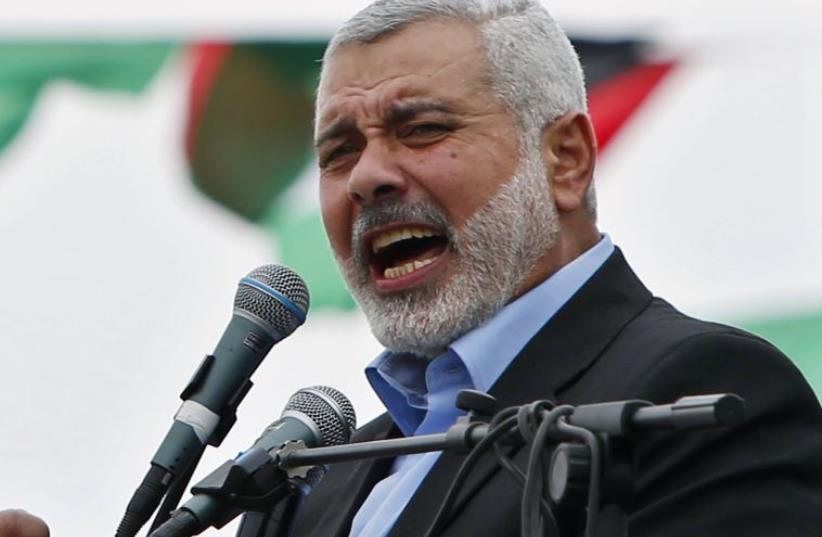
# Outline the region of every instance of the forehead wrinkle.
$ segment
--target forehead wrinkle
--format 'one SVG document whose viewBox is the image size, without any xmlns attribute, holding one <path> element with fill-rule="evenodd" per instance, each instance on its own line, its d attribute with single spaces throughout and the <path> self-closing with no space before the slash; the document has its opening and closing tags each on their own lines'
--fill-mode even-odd
<svg viewBox="0 0 822 537">
<path fill-rule="evenodd" d="M 331 138 L 325 134 L 329 129 L 321 130 L 323 117 L 340 117 L 340 108 L 349 108 L 351 99 L 361 102 L 353 104 L 367 117 L 369 107 L 376 111 L 375 116 L 388 123 L 396 123 L 427 111 L 439 111 L 445 113 L 468 113 L 475 108 L 471 104 L 471 94 L 478 90 L 488 92 L 492 86 L 488 67 L 481 40 L 477 39 L 465 55 L 442 58 L 433 65 L 404 65 L 414 70 L 398 73 L 385 74 L 375 81 L 355 80 L 334 89 L 329 88 L 327 81 L 334 76 L 330 71 L 320 85 L 315 126 L 315 147 Z M 414 96 L 415 93 L 436 91 L 435 78 L 451 79 L 455 76 L 463 80 L 462 89 L 453 97 L 469 99 L 465 106 L 456 107 L 453 102 L 448 106 L 445 100 L 432 97 Z M 355 43 L 344 45 L 329 59 L 329 63 L 340 60 L 340 56 L 356 51 L 379 46 L 378 42 L 373 44 Z M 471 73 L 449 73 L 455 69 L 460 70 L 466 65 L 466 59 L 480 60 L 471 62 L 479 68 Z M 349 109 L 344 114 L 356 124 L 355 115 Z M 398 103 L 392 101 L 405 100 L 421 102 Z M 342 128 L 335 128 L 334 133 L 341 134 Z M 332 129 L 337 122 L 336 118 L 332 123 Z M 387 90 L 379 89 L 387 84 Z M 498 101 L 492 93 L 493 101 Z"/>
<path fill-rule="evenodd" d="M 453 114 L 458 112 L 458 108 L 445 100 L 437 98 L 416 96 L 391 98 L 392 102 L 386 105 L 378 105 L 378 113 L 382 118 L 382 122 L 388 125 L 395 125 L 411 119 L 417 115 L 427 112 L 439 112 L 447 114 Z M 320 132 L 315 141 L 315 147 L 319 147 L 328 140 L 340 137 L 347 133 L 358 129 L 357 121 L 352 115 L 343 115 L 334 120 L 331 125 Z"/>
<path fill-rule="evenodd" d="M 329 106 L 333 106 L 335 101 L 341 98 L 360 97 L 368 98 L 368 93 L 372 93 L 380 86 L 404 79 L 412 79 L 407 87 L 413 89 L 417 85 L 413 80 L 421 78 L 427 80 L 441 75 L 442 71 L 455 67 L 459 68 L 466 63 L 466 57 L 450 58 L 436 66 L 424 66 L 417 70 L 384 76 L 378 80 L 368 83 L 361 81 L 348 83 L 338 88 L 332 89 L 327 86 L 327 78 L 321 85 L 318 92 L 318 110 Z M 477 84 L 482 86 L 487 84 L 487 70 L 483 60 L 479 75 L 475 80 Z M 473 50 L 470 54 L 482 56 L 479 50 Z"/>
<path fill-rule="evenodd" d="M 397 79 L 409 76 L 411 75 L 407 73 L 388 76 L 369 84 L 359 83 L 350 83 L 334 90 L 330 96 L 326 96 L 330 90 L 323 84 L 320 86 L 318 94 L 318 105 L 317 110 L 319 113 L 321 109 L 329 106 L 333 109 L 335 101 L 344 98 L 359 97 L 368 98 L 367 94 L 379 86 Z"/>
<path fill-rule="evenodd" d="M 379 85 L 409 75 L 403 74 L 386 77 L 370 85 L 362 85 L 350 84 L 335 90 L 328 96 L 329 89 L 321 85 L 315 111 L 315 146 L 328 139 L 328 136 L 323 136 L 321 130 L 322 124 L 328 121 L 328 116 L 335 117 L 331 124 L 337 123 L 341 114 L 340 108 L 349 108 L 353 105 L 346 102 L 353 98 L 361 101 L 355 105 L 365 111 L 369 100 L 373 99 L 368 94 Z M 349 112 L 345 116 L 353 119 Z M 341 99 L 344 105 L 338 104 Z"/>
</svg>

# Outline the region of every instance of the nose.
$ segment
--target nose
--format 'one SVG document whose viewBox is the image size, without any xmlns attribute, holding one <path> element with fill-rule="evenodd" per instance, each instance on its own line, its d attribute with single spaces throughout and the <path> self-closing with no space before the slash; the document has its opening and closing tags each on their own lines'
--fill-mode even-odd
<svg viewBox="0 0 822 537">
<path fill-rule="evenodd" d="M 408 184 L 390 149 L 387 144 L 372 140 L 362 151 L 356 165 L 352 168 L 348 182 L 348 196 L 353 202 L 365 205 L 393 196 L 402 196 L 407 190 Z"/>
</svg>

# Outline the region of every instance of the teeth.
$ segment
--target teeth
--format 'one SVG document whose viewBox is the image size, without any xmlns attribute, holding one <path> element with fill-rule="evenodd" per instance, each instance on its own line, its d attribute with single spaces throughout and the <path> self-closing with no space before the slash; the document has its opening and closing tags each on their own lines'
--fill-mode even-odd
<svg viewBox="0 0 822 537">
<path fill-rule="evenodd" d="M 434 261 L 433 257 L 428 259 L 420 260 L 409 262 L 397 267 L 393 267 L 385 269 L 384 276 L 389 279 L 394 279 L 411 273 L 432 263 Z"/>
<path fill-rule="evenodd" d="M 428 237 L 437 235 L 437 233 L 421 227 L 407 227 L 392 230 L 381 234 L 375 237 L 372 241 L 372 251 L 375 253 L 384 248 L 399 241 L 408 239 L 413 237 L 420 238 Z"/>
</svg>

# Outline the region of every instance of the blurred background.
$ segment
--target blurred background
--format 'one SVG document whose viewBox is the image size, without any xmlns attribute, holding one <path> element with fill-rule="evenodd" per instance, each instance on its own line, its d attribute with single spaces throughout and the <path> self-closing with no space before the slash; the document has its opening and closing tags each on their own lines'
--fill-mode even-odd
<svg viewBox="0 0 822 537">
<path fill-rule="evenodd" d="M 204 3 L 194 1 L 122 3 L 83 0 L 67 3 L 33 0 L 5 5 L 0 20 L 0 496 L 0 508 L 21 506 L 47 519 L 54 535 L 111 535 L 179 403 L 177 396 L 204 354 L 211 352 L 228 321 L 237 280 L 258 264 L 281 261 L 306 276 L 313 298 L 308 323 L 275 348 L 254 377 L 255 387 L 240 409 L 238 424 L 220 448 L 207 451 L 194 480 L 251 443 L 297 389 L 314 384 L 332 384 L 350 397 L 362 423 L 380 413 L 380 404 L 368 389 L 361 370 L 380 350 L 333 268 L 318 214 L 316 165 L 310 142 L 314 86 L 324 45 L 336 26 L 367 2 L 360 0 Z M 822 7 L 816 1 L 624 0 L 617 9 L 607 0 L 557 0 L 547 5 L 576 43 L 586 70 L 592 114 L 602 152 L 597 173 L 601 229 L 610 234 L 649 288 L 693 316 L 740 325 L 773 341 L 793 359 L 819 393 L 822 388 Z"/>
</svg>

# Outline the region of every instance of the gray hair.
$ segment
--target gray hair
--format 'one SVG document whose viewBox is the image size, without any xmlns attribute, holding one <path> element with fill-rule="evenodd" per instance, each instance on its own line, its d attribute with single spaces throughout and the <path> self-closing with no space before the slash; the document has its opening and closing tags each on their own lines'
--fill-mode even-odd
<svg viewBox="0 0 822 537">
<path fill-rule="evenodd" d="M 472 22 L 477 25 L 488 64 L 492 91 L 514 117 L 523 135 L 539 143 L 544 127 L 568 112 L 587 112 L 586 94 L 582 69 L 578 57 L 567 36 L 538 0 L 376 0 L 345 23 L 332 38 L 326 50 L 323 61 L 324 66 L 341 46 L 354 42 L 371 43 L 386 35 L 400 30 L 413 23 L 436 19 L 449 19 Z M 596 216 L 596 198 L 592 182 L 586 194 L 586 208 L 592 216 Z"/>
</svg>

